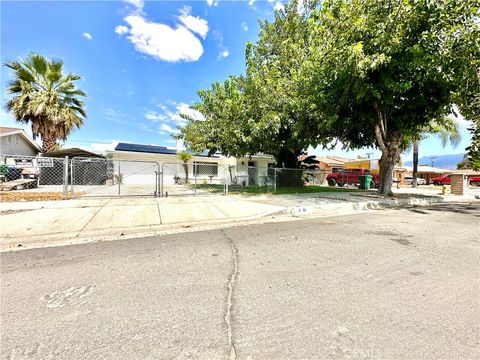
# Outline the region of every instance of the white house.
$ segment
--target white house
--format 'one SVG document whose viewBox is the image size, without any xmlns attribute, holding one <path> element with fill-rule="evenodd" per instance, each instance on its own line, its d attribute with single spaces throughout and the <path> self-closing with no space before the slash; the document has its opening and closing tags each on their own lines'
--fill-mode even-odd
<svg viewBox="0 0 480 360">
<path fill-rule="evenodd" d="M 274 157 L 267 155 L 256 155 L 237 158 L 224 156 L 218 153 L 208 156 L 207 152 L 200 154 L 192 154 L 192 159 L 188 162 L 187 167 L 189 175 L 189 181 L 205 182 L 210 183 L 224 183 L 226 178 L 231 183 L 245 186 L 252 185 L 263 185 L 267 177 L 267 171 L 274 163 Z M 184 181 L 186 176 L 183 162 L 178 158 L 178 154 L 185 151 L 180 141 L 175 149 L 162 146 L 125 143 L 119 143 L 116 147 L 114 151 L 107 152 L 107 157 L 116 160 L 132 160 L 158 163 L 163 176 L 163 182 L 166 184 Z M 139 171 L 138 176 L 133 175 L 129 175 L 125 181 L 131 183 L 140 183 L 145 181 L 143 171 Z M 140 164 L 136 165 L 140 170 Z"/>
<path fill-rule="evenodd" d="M 41 150 L 40 146 L 27 135 L 23 129 L 17 128 L 4 127 L 0 127 L 0 154 L 17 155 L 35 156 L 42 151 Z"/>
</svg>

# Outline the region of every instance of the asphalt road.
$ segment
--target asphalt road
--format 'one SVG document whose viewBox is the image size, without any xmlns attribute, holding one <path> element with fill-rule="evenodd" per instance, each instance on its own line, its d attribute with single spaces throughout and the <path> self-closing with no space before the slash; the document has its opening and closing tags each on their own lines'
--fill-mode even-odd
<svg viewBox="0 0 480 360">
<path fill-rule="evenodd" d="M 1 254 L 1 359 L 340 359 L 479 359 L 480 355 L 480 205 L 451 204 L 422 208 L 376 211 L 344 217 L 320 218 L 150 238 L 21 251 Z"/>
</svg>

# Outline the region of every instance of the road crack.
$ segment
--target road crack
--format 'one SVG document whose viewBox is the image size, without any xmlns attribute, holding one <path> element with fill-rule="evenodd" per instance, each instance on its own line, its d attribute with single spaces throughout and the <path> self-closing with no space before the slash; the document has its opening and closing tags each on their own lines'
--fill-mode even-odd
<svg viewBox="0 0 480 360">
<path fill-rule="evenodd" d="M 224 320 L 227 328 L 227 335 L 228 343 L 230 348 L 229 355 L 229 360 L 236 360 L 236 351 L 235 344 L 233 338 L 232 317 L 233 299 L 233 295 L 235 284 L 238 272 L 238 261 L 237 250 L 234 241 L 222 230 L 223 235 L 228 241 L 231 249 L 233 266 L 228 278 L 229 279 L 227 284 L 228 292 L 226 300 L 226 311 L 224 316 Z"/>
</svg>

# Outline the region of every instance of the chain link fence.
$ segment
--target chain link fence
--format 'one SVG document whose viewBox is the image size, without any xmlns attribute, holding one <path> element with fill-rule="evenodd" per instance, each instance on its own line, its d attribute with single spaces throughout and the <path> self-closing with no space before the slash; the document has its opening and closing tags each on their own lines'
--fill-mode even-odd
<svg viewBox="0 0 480 360">
<path fill-rule="evenodd" d="M 8 155 L 0 154 L 0 196 L 3 200 L 31 200 L 54 199 L 63 199 L 69 196 L 67 189 L 68 182 L 65 175 L 68 171 L 69 161 L 64 158 L 57 158 L 37 157 L 21 155 Z"/>
<path fill-rule="evenodd" d="M 13 155 L 0 155 L 0 187 L 2 199 L 27 200 L 58 199 L 89 197 L 152 196 L 193 195 L 239 193 L 267 193 L 278 192 L 285 188 L 302 188 L 310 186 L 327 186 L 326 177 L 329 172 L 316 170 L 276 168 L 272 167 L 230 166 L 204 161 L 165 163 L 161 164 L 153 161 L 127 160 L 118 160 L 102 158 L 54 158 L 50 157 Z"/>
<path fill-rule="evenodd" d="M 162 164 L 161 177 L 161 193 L 166 196 L 175 195 L 196 195 L 220 193 L 225 193 L 227 181 L 225 172 L 226 168 L 216 163 L 200 162 L 194 162 L 192 163 L 166 163 Z"/>
<path fill-rule="evenodd" d="M 160 167 L 157 162 L 125 160 L 100 159 L 92 158 L 81 158 L 77 157 L 71 160 L 71 167 L 69 183 L 71 191 L 73 195 L 80 195 L 84 197 L 101 197 L 124 196 L 158 196 L 160 193 L 159 189 Z"/>
</svg>

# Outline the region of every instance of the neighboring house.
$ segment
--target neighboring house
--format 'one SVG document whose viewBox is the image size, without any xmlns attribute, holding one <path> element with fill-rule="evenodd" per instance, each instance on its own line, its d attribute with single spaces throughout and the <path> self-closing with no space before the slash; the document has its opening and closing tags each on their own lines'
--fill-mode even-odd
<svg viewBox="0 0 480 360">
<path fill-rule="evenodd" d="M 0 154 L 7 155 L 18 155 L 35 156 L 41 152 L 41 147 L 27 135 L 23 129 L 17 128 L 4 127 L 0 127 Z"/>
<path fill-rule="evenodd" d="M 380 159 L 359 159 L 345 162 L 344 165 L 346 169 L 356 169 L 360 168 L 367 169 L 373 174 L 378 174 L 380 170 L 379 165 Z M 407 173 L 406 167 L 401 166 L 397 164 L 394 168 L 393 174 L 393 178 L 395 182 L 403 183 L 403 180 Z"/>
<path fill-rule="evenodd" d="M 315 160 L 319 161 L 318 165 L 317 166 L 320 170 L 332 173 L 335 173 L 340 171 L 345 168 L 344 167 L 344 162 L 349 161 L 352 159 L 346 159 L 337 157 L 329 156 L 325 157 L 319 156 L 315 156 Z"/>
<path fill-rule="evenodd" d="M 439 177 L 444 176 L 453 172 L 452 170 L 438 168 L 429 166 L 421 165 L 419 165 L 417 173 L 418 173 L 418 177 L 423 178 L 427 181 L 427 184 L 430 184 L 430 179 L 437 177 Z M 413 167 L 411 166 L 405 166 L 406 170 L 407 170 L 407 174 L 411 176 L 413 173 Z"/>
<path fill-rule="evenodd" d="M 267 155 L 256 155 L 238 158 L 224 156 L 218 153 L 208 156 L 207 152 L 199 154 L 192 153 L 192 158 L 188 163 L 189 181 L 197 181 L 213 183 L 223 183 L 224 177 L 230 177 L 230 183 L 235 183 L 241 185 L 261 185 L 266 181 L 268 168 L 274 165 L 274 157 Z M 159 169 L 162 173 L 164 183 L 175 182 L 179 181 L 179 178 L 186 178 L 182 161 L 178 158 L 178 154 L 185 151 L 180 142 L 175 149 L 162 146 L 149 145 L 125 143 L 119 143 L 116 147 L 114 151 L 107 152 L 107 157 L 116 160 L 126 160 L 147 161 L 159 163 L 161 168 Z M 125 181 L 135 181 L 133 176 Z"/>
</svg>

